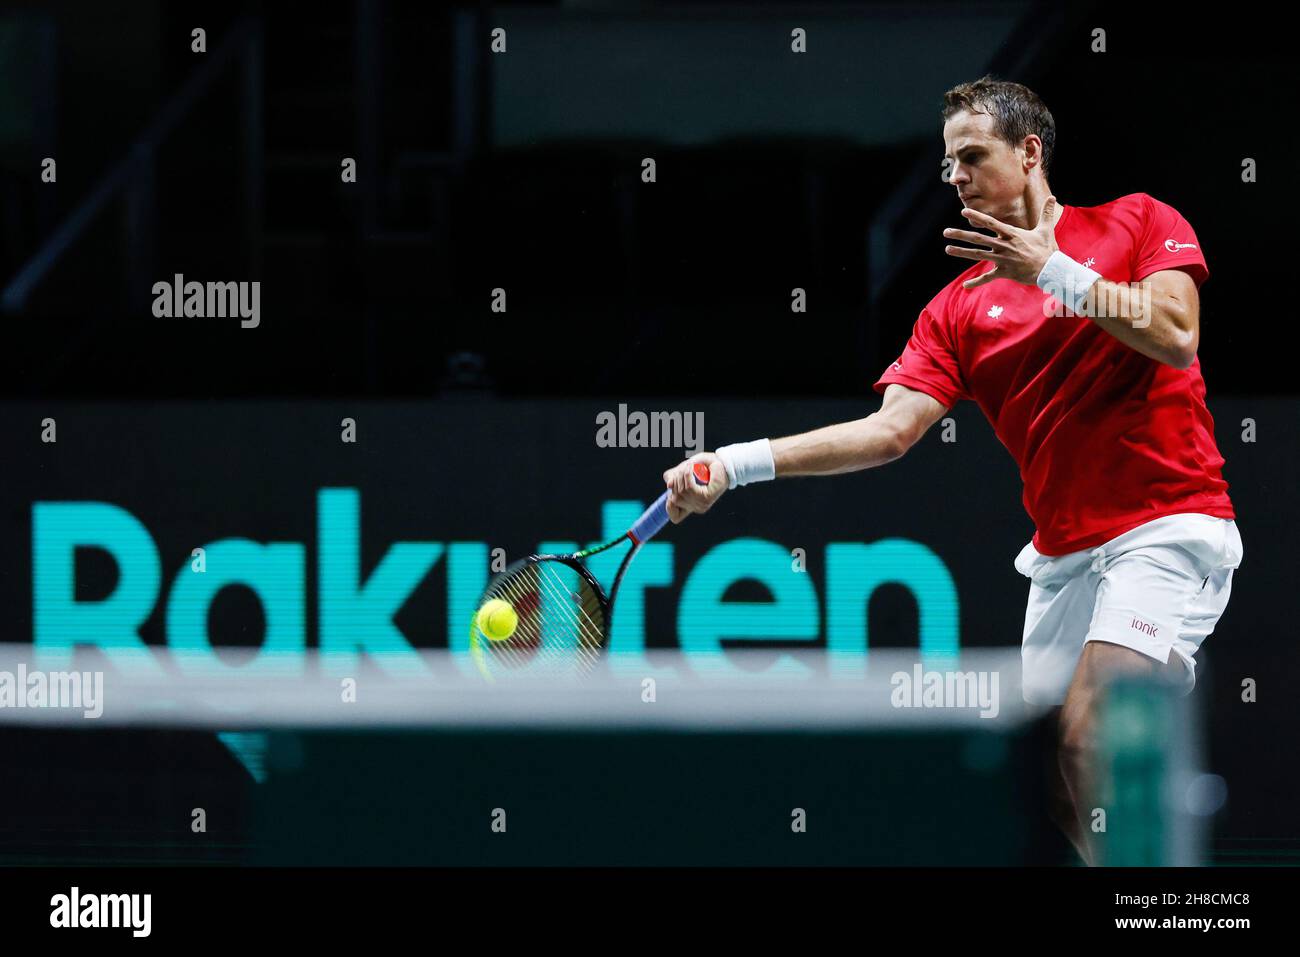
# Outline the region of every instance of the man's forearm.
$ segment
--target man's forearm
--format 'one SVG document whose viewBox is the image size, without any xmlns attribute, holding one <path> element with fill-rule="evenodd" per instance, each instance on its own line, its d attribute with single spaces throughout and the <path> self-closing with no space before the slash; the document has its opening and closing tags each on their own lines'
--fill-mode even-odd
<svg viewBox="0 0 1300 957">
<path fill-rule="evenodd" d="M 774 439 L 771 446 L 777 477 L 784 477 L 841 474 L 875 467 L 899 458 L 906 452 L 908 445 L 903 435 L 877 412 L 859 420 L 836 424 L 798 435 Z"/>
<path fill-rule="evenodd" d="M 1143 355 L 1179 369 L 1187 368 L 1196 354 L 1195 335 L 1187 329 L 1188 322 L 1179 302 L 1155 298 L 1146 283 L 1121 283 L 1099 280 L 1092 286 L 1084 307 L 1086 315 L 1107 332 Z"/>
</svg>

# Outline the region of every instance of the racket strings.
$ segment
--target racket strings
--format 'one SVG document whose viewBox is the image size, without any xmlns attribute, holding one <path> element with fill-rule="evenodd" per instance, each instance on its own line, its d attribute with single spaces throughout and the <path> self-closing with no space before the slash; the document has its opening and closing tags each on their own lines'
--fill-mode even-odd
<svg viewBox="0 0 1300 957">
<path fill-rule="evenodd" d="M 572 642 L 572 647 L 554 648 L 560 655 L 575 650 L 585 666 L 594 661 L 602 645 L 604 629 L 594 621 L 593 610 L 603 619 L 598 610 L 599 605 L 589 587 L 574 571 L 570 573 L 578 579 L 579 592 L 571 592 L 551 563 L 537 563 L 538 580 L 553 600 L 546 608 L 554 608 L 560 612 L 559 620 L 543 615 L 541 620 L 560 627 L 556 629 L 564 640 Z M 544 642 L 543 653 L 548 649 Z"/>
<path fill-rule="evenodd" d="M 485 643 L 492 658 L 508 668 L 522 668 L 540 658 L 544 664 L 576 664 L 581 671 L 589 670 L 596 661 L 604 641 L 604 611 L 594 591 L 577 572 L 566 567 L 566 571 L 576 580 L 577 592 L 572 590 L 552 562 L 533 562 L 499 582 L 493 589 L 493 596 L 504 598 L 514 607 L 518 620 L 515 632 L 509 639 Z"/>
<path fill-rule="evenodd" d="M 587 584 L 580 579 L 578 593 L 569 591 L 554 569 L 548 567 L 548 563 L 539 563 L 539 580 L 546 581 L 549 593 L 555 597 L 561 608 L 568 612 L 569 626 L 566 630 L 566 637 L 575 639 L 576 650 L 585 657 L 594 657 L 603 644 L 604 629 L 594 621 L 591 608 L 598 608 L 598 603 Z M 563 596 L 566 592 L 572 604 L 565 605 Z"/>
<path fill-rule="evenodd" d="M 506 642 L 504 649 L 508 663 L 519 666 L 538 656 L 553 663 L 560 659 L 567 659 L 576 651 L 580 664 L 586 664 L 591 655 L 589 650 L 592 646 L 599 647 L 600 629 L 587 610 L 575 604 L 574 597 L 563 582 L 549 568 L 538 571 L 530 585 L 536 588 L 524 590 L 522 597 L 530 613 L 526 617 L 527 628 L 517 634 L 519 639 Z"/>
<path fill-rule="evenodd" d="M 492 642 L 488 646 L 495 656 L 511 667 L 522 667 L 541 649 L 543 642 L 540 608 L 542 597 L 540 585 L 535 574 L 520 574 L 503 583 L 502 593 L 516 610 L 518 621 L 515 633 L 506 641 Z"/>
<path fill-rule="evenodd" d="M 519 666 L 526 662 L 540 645 L 541 637 L 538 621 L 538 606 L 541 595 L 525 581 L 522 574 L 503 581 L 494 597 L 504 597 L 516 611 L 518 622 L 515 633 L 508 640 L 488 643 L 488 647 L 495 657 L 512 666 Z M 523 649 L 527 649 L 527 654 L 523 653 Z"/>
</svg>

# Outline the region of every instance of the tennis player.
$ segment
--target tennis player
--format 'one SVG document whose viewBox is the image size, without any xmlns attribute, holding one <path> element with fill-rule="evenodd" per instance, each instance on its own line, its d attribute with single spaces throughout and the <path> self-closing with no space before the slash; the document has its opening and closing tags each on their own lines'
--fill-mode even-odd
<svg viewBox="0 0 1300 957">
<path fill-rule="evenodd" d="M 1058 726 L 1054 817 L 1086 862 L 1093 863 L 1095 720 L 1099 695 L 1108 679 L 1120 673 L 1158 673 L 1189 693 L 1195 682 L 1195 654 L 1225 609 L 1242 550 L 1198 364 L 1199 288 L 1208 275 L 1203 251 L 1190 225 L 1175 209 L 1145 193 L 1130 194 L 1093 208 L 1059 205 L 1047 181 L 1055 142 L 1054 119 L 1039 97 L 1023 85 L 985 77 L 945 93 L 943 134 L 950 180 L 963 207 L 964 227 L 944 229 L 945 252 L 968 265 L 922 309 L 905 348 L 874 385 L 884 403 L 868 417 L 789 437 L 735 444 L 697 455 L 664 473 L 672 521 L 706 511 L 730 488 L 779 477 L 834 475 L 875 467 L 899 459 L 959 400 L 975 400 L 1021 469 L 1024 505 L 1037 530 L 1013 563 L 1031 581 L 1022 640 L 1024 696 L 1031 703 L 1053 706 Z M 717 467 L 707 488 L 690 481 L 695 460 Z"/>
</svg>

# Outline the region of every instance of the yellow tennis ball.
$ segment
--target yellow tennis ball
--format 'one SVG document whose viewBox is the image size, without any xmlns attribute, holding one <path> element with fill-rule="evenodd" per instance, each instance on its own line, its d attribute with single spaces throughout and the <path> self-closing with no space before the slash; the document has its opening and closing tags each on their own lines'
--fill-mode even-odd
<svg viewBox="0 0 1300 957">
<path fill-rule="evenodd" d="M 477 625 L 481 632 L 491 640 L 498 641 L 508 639 L 514 632 L 518 624 L 518 617 L 510 603 L 500 599 L 494 599 L 485 603 L 477 613 Z"/>
</svg>

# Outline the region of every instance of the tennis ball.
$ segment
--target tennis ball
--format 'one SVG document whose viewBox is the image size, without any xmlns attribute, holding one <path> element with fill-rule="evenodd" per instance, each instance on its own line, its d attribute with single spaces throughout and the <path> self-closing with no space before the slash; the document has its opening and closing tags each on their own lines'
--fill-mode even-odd
<svg viewBox="0 0 1300 957">
<path fill-rule="evenodd" d="M 485 603 L 478 612 L 476 618 L 477 625 L 481 632 L 492 640 L 499 641 L 507 639 L 515 632 L 518 622 L 518 616 L 509 602 L 499 599 L 494 599 Z"/>
</svg>

